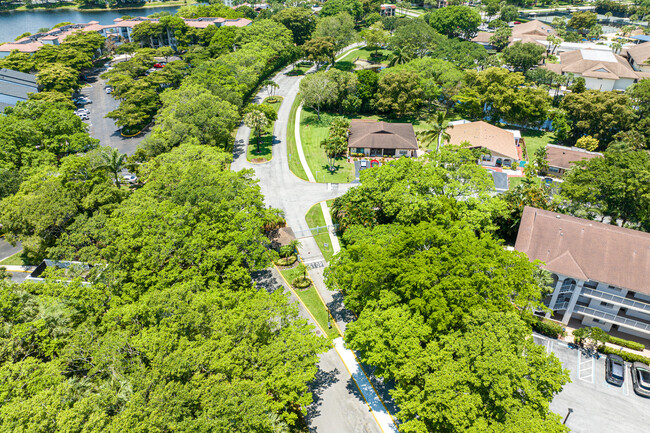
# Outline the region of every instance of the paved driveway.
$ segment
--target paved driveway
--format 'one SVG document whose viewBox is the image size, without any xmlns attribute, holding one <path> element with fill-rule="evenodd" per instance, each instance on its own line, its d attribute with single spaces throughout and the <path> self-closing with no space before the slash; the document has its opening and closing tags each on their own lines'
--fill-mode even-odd
<svg viewBox="0 0 650 433">
<path fill-rule="evenodd" d="M 81 93 L 91 99 L 92 103 L 83 107 L 90 110 L 90 121 L 88 123 L 90 127 L 89 132 L 92 137 L 99 139 L 102 146 L 109 146 L 117 149 L 121 152 L 131 156 L 134 153 L 138 145 L 145 137 L 144 133 L 135 137 L 127 138 L 121 136 L 120 130 L 115 124 L 114 120 L 104 116 L 115 109 L 119 106 L 119 101 L 113 98 L 110 94 L 106 94 L 105 89 L 107 82 L 99 77 L 106 70 L 100 69 L 89 75 L 89 82 L 91 87 L 82 89 Z"/>
<path fill-rule="evenodd" d="M 574 409 L 566 424 L 573 433 L 593 433 L 628 432 L 633 433 L 650 432 L 650 400 L 636 395 L 632 389 L 630 370 L 626 368 L 624 386 L 618 387 L 608 384 L 605 380 L 605 357 L 596 358 L 583 354 L 579 349 L 571 349 L 563 342 L 535 335 L 535 341 L 554 353 L 560 360 L 565 368 L 569 369 L 571 381 L 554 399 L 550 406 L 552 411 L 566 418 L 569 408 Z"/>
</svg>

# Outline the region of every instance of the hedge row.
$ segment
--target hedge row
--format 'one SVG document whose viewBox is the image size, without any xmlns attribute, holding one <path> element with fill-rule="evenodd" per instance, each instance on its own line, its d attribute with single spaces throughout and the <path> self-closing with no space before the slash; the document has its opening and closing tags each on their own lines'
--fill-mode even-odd
<svg viewBox="0 0 650 433">
<path fill-rule="evenodd" d="M 633 350 L 642 351 L 645 349 L 645 345 L 642 344 L 634 341 L 626 340 L 621 338 L 610 336 L 608 342 L 619 345 L 620 346 L 628 348 Z"/>
<path fill-rule="evenodd" d="M 635 354 L 628 352 L 614 349 L 604 345 L 598 346 L 598 352 L 605 354 L 613 354 L 621 356 L 625 361 L 632 362 L 641 362 L 646 364 L 650 364 L 650 358 L 645 357 L 641 355 Z"/>
<path fill-rule="evenodd" d="M 565 336 L 567 335 L 563 325 L 549 320 L 540 318 L 534 317 L 531 323 L 532 328 L 537 332 L 543 335 L 554 338 L 558 338 L 558 336 Z"/>
</svg>

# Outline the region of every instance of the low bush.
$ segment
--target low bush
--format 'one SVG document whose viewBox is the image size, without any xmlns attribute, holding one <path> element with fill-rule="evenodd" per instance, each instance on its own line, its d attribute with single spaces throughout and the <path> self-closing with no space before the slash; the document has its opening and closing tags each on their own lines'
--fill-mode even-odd
<svg viewBox="0 0 650 433">
<path fill-rule="evenodd" d="M 642 351 L 645 349 L 645 345 L 642 344 L 634 341 L 626 340 L 621 338 L 610 336 L 608 340 L 608 342 L 624 347 L 628 348 L 633 350 Z"/>
<path fill-rule="evenodd" d="M 292 282 L 292 286 L 295 288 L 302 289 L 308 288 L 311 284 L 311 280 L 310 279 L 303 276 L 295 278 Z"/>
<path fill-rule="evenodd" d="M 598 352 L 605 354 L 613 354 L 621 356 L 625 361 L 632 362 L 641 362 L 646 364 L 650 364 L 650 358 L 641 355 L 619 350 L 603 345 L 598 347 Z"/>
<path fill-rule="evenodd" d="M 294 255 L 292 256 L 280 258 L 275 262 L 278 266 L 280 266 L 284 267 L 293 265 L 297 260 L 297 257 Z"/>
<path fill-rule="evenodd" d="M 566 336 L 567 334 L 562 324 L 557 323 L 546 319 L 542 319 L 537 317 L 533 317 L 530 323 L 533 329 L 537 332 L 543 335 L 554 338 L 558 338 L 560 336 Z"/>
</svg>

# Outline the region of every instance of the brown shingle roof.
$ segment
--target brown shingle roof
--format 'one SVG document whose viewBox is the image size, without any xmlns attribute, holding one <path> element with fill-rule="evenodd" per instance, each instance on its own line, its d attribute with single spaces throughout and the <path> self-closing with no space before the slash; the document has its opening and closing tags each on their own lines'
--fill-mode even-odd
<svg viewBox="0 0 650 433">
<path fill-rule="evenodd" d="M 586 159 L 591 159 L 604 156 L 600 153 L 594 152 L 589 152 L 583 149 L 574 147 L 570 147 L 548 144 L 546 147 L 547 154 L 546 158 L 550 166 L 565 169 L 569 169 L 574 166 L 574 162 Z"/>
<path fill-rule="evenodd" d="M 350 123 L 350 132 L 348 140 L 348 148 L 392 149 L 403 149 L 418 150 L 418 143 L 411 123 L 397 123 L 379 122 L 363 120 L 352 120 Z"/>
<path fill-rule="evenodd" d="M 546 263 L 545 268 L 550 271 L 571 277 L 596 281 L 650 295 L 650 233 L 647 233 L 534 208 L 525 207 L 515 246 L 516 250 L 526 253 L 530 260 L 540 260 Z"/>
<path fill-rule="evenodd" d="M 639 44 L 627 49 L 627 53 L 637 64 L 641 64 L 650 58 L 650 41 L 645 43 Z"/>
<path fill-rule="evenodd" d="M 560 54 L 560 61 L 562 72 L 578 73 L 586 77 L 614 79 L 625 78 L 638 79 L 638 75 L 623 57 L 608 51 L 600 51 L 585 49 L 565 52 Z"/>
<path fill-rule="evenodd" d="M 512 36 L 518 38 L 525 36 L 540 36 L 543 40 L 549 35 L 557 35 L 556 31 L 548 24 L 542 22 L 538 20 L 533 20 L 528 22 L 516 25 L 512 29 Z"/>
<path fill-rule="evenodd" d="M 468 123 L 455 125 L 446 131 L 450 136 L 449 144 L 459 145 L 466 141 L 470 143 L 473 147 L 480 147 L 488 149 L 492 152 L 514 160 L 519 160 L 519 157 L 513 133 L 502 129 L 483 121 L 479 121 Z"/>
</svg>

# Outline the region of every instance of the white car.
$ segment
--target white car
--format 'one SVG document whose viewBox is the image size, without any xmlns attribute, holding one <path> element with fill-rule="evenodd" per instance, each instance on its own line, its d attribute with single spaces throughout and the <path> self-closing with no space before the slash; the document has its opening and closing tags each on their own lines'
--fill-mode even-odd
<svg viewBox="0 0 650 433">
<path fill-rule="evenodd" d="M 128 174 L 122 176 L 125 181 L 131 184 L 133 184 L 137 183 L 138 180 L 137 176 L 136 176 L 132 174 Z"/>
<path fill-rule="evenodd" d="M 112 88 L 111 86 L 107 86 L 105 89 L 106 94 L 111 94 L 113 89 Z"/>
<path fill-rule="evenodd" d="M 76 109 L 74 113 L 77 115 L 83 114 L 88 115 L 90 114 L 90 111 L 88 109 L 84 108 Z"/>
<path fill-rule="evenodd" d="M 90 120 L 89 115 L 85 113 L 74 113 L 82 120 Z"/>
</svg>

